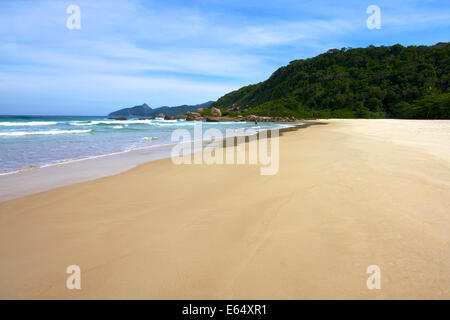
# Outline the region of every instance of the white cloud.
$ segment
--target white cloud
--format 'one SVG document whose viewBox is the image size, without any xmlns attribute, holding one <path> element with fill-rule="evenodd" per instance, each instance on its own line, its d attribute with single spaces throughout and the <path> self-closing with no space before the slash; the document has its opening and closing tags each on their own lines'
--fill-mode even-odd
<svg viewBox="0 0 450 320">
<path fill-rule="evenodd" d="M 285 44 L 291 43 L 306 39 L 320 39 L 321 37 L 342 34 L 355 29 L 357 24 L 344 20 L 332 20 L 328 21 L 312 20 L 311 21 L 301 22 L 282 23 L 270 25 L 245 27 L 241 29 L 233 30 L 225 30 L 224 33 L 228 33 L 230 42 L 248 46 L 267 46 Z"/>
</svg>

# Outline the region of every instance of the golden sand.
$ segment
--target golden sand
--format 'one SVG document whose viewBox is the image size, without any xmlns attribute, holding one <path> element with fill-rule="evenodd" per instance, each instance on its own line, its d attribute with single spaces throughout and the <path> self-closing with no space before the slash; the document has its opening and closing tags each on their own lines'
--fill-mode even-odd
<svg viewBox="0 0 450 320">
<path fill-rule="evenodd" d="M 450 299 L 450 121 L 362 120 L 329 120 L 327 124 L 285 133 L 280 139 L 280 166 L 277 175 L 262 177 L 256 165 L 174 165 L 170 159 L 148 163 L 121 174 L 64 187 L 0 203 L 0 298 L 34 298 L 205 299 L 417 299 Z M 81 290 L 66 290 L 66 267 L 75 264 L 81 267 Z M 381 270 L 381 290 L 367 290 L 368 265 L 378 265 Z"/>
</svg>

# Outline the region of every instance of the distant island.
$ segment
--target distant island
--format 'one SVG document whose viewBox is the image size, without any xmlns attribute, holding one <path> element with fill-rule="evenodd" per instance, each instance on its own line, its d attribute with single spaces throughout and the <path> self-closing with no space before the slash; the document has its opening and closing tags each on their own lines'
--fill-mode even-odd
<svg viewBox="0 0 450 320">
<path fill-rule="evenodd" d="M 265 81 L 253 85 L 249 85 L 225 95 L 216 101 L 213 106 L 222 110 L 222 114 L 231 116 L 252 114 L 262 116 L 286 116 L 300 118 L 393 118 L 450 119 L 450 93 L 449 89 L 450 59 L 450 44 L 446 42 L 430 46 L 412 46 L 404 47 L 400 45 L 360 48 L 352 48 L 332 49 L 313 58 L 292 61 L 287 66 L 279 68 Z"/>
<path fill-rule="evenodd" d="M 187 112 L 193 112 L 200 108 L 209 108 L 213 103 L 213 101 L 209 101 L 204 103 L 195 105 L 185 105 L 170 107 L 166 106 L 160 107 L 153 109 L 145 103 L 144 104 L 129 108 L 124 108 L 113 112 L 108 115 L 108 117 L 151 117 L 161 115 L 175 116 L 179 115 L 183 115 Z"/>
</svg>

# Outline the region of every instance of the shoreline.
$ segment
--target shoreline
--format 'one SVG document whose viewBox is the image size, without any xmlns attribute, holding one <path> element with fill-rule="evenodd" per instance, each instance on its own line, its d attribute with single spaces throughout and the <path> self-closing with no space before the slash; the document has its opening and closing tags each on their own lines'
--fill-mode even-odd
<svg viewBox="0 0 450 320">
<path fill-rule="evenodd" d="M 66 160 L 37 167 L 34 166 L 0 174 L 0 202 L 6 201 L 68 185 L 89 181 L 125 172 L 137 166 L 150 162 L 170 158 L 170 151 L 175 143 L 158 144 L 105 154 L 70 160 Z M 283 132 L 287 132 L 291 130 L 297 130 L 302 127 L 308 127 L 316 122 L 304 121 L 303 122 L 288 124 L 293 126 L 291 127 L 278 129 L 281 137 Z M 203 148 L 208 141 L 203 140 Z M 194 153 L 200 151 L 194 149 Z M 261 131 L 266 131 L 270 129 L 265 129 Z"/>
<path fill-rule="evenodd" d="M 80 118 L 75 119 L 71 117 L 53 118 L 49 116 L 26 120 L 12 118 L 7 121 L 0 122 L 0 138 L 3 147 L 0 152 L 4 154 L 0 172 L 0 176 L 14 174 L 36 168 L 44 167 L 133 151 L 142 148 L 168 144 L 172 143 L 170 137 L 171 131 L 178 129 L 187 129 L 191 131 L 198 123 L 207 126 L 218 127 L 223 133 L 229 126 L 234 127 L 238 122 L 205 122 L 178 120 L 166 120 L 162 119 L 150 120 L 142 120 L 132 119 L 125 121 L 106 120 L 101 118 L 88 117 L 87 121 Z M 283 123 L 270 123 L 256 127 L 262 130 L 272 127 L 281 128 L 290 125 Z M 254 122 L 242 122 L 236 126 L 247 128 Z M 37 147 L 40 143 L 44 143 L 42 147 Z M 73 130 L 75 125 L 77 130 Z"/>
<path fill-rule="evenodd" d="M 257 165 L 174 165 L 169 158 L 143 164 L 119 174 L 55 189 L 0 203 L 0 298 L 7 299 L 450 299 L 450 269 L 448 200 L 450 193 L 450 159 L 447 141 L 450 121 L 326 120 L 327 125 L 312 125 L 306 129 L 284 132 L 280 142 L 280 169 L 276 175 L 261 176 Z M 66 267 L 75 264 L 81 267 L 81 290 L 66 290 Z M 366 287 L 367 267 L 378 265 L 381 271 L 381 290 L 370 290 Z"/>
</svg>

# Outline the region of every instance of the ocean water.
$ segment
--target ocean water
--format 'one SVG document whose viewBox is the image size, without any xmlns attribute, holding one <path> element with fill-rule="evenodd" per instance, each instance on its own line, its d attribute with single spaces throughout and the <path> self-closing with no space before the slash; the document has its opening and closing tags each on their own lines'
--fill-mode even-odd
<svg viewBox="0 0 450 320">
<path fill-rule="evenodd" d="M 187 129 L 193 138 L 194 127 L 201 125 L 203 132 L 210 128 L 218 129 L 225 135 L 225 129 L 251 128 L 256 131 L 294 126 L 293 124 L 269 123 L 260 123 L 256 125 L 252 122 L 199 122 L 180 120 L 165 120 L 161 119 L 149 120 L 128 119 L 124 121 L 120 120 L 109 120 L 105 117 L 48 116 L 0 116 L 0 174 L 8 174 L 32 167 L 42 167 L 60 163 L 112 154 L 128 152 L 136 149 L 176 143 L 171 140 L 172 132 L 177 129 Z"/>
</svg>

